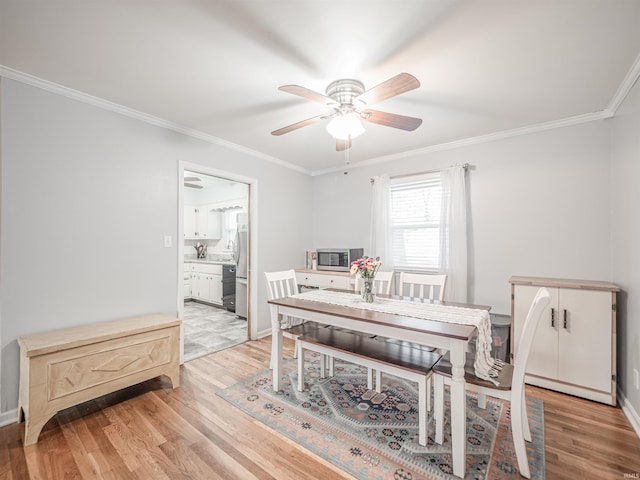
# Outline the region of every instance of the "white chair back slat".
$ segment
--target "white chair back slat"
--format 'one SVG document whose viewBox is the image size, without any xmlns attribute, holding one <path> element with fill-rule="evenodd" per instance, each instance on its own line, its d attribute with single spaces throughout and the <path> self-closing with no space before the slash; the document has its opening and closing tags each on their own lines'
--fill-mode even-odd
<svg viewBox="0 0 640 480">
<path fill-rule="evenodd" d="M 298 293 L 298 286 L 295 272 L 292 268 L 291 270 L 272 272 L 265 272 L 265 276 L 267 281 L 268 299 L 271 300 L 291 296 Z"/>
<path fill-rule="evenodd" d="M 374 280 L 374 284 L 376 292 L 380 294 L 391 295 L 393 283 L 394 275 L 394 271 L 379 271 L 376 275 Z M 362 278 L 356 274 L 354 285 L 354 291 L 359 293 L 362 283 Z"/>
<path fill-rule="evenodd" d="M 401 272 L 400 279 L 399 295 L 405 296 L 405 290 L 408 290 L 408 295 L 410 299 L 426 299 L 443 301 L 447 275 L 418 274 Z"/>
<path fill-rule="evenodd" d="M 295 271 L 291 269 L 289 270 L 273 272 L 265 272 L 267 284 L 268 299 L 273 300 L 291 296 L 299 292 Z M 297 357 L 298 347 L 297 341 L 298 335 L 289 331 L 283 326 L 283 322 L 290 326 L 297 325 L 305 322 L 302 320 L 276 314 L 276 310 L 272 305 L 270 309 L 271 315 L 272 329 L 285 328 L 282 332 L 283 336 L 294 339 L 296 343 L 294 347 L 294 357 Z M 272 350 L 270 364 L 270 366 L 273 366 L 277 357 L 277 352 Z"/>
</svg>

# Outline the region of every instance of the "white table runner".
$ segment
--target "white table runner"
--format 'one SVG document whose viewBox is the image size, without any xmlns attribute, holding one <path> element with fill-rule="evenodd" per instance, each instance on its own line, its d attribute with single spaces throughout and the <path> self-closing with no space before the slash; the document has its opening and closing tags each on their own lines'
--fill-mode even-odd
<svg viewBox="0 0 640 480">
<path fill-rule="evenodd" d="M 421 319 L 476 326 L 478 333 L 476 344 L 476 355 L 474 363 L 475 373 L 477 377 L 499 384 L 495 379 L 502 363 L 491 357 L 491 347 L 492 341 L 490 317 L 488 311 L 484 310 L 453 306 L 377 297 L 374 303 L 367 303 L 362 301 L 360 295 L 319 289 L 298 294 L 291 296 L 294 298 L 374 311 L 384 313 L 408 316 Z"/>
</svg>

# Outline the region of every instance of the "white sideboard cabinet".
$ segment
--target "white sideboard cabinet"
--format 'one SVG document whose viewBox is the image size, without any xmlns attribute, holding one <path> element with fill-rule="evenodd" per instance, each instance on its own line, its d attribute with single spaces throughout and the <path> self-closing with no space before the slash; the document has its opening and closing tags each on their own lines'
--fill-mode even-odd
<svg viewBox="0 0 640 480">
<path fill-rule="evenodd" d="M 299 287 L 324 288 L 332 288 L 350 290 L 354 289 L 353 281 L 353 277 L 347 272 L 328 271 L 304 269 L 296 269 L 296 279 Z"/>
<path fill-rule="evenodd" d="M 551 302 L 543 313 L 534 338 L 526 370 L 526 383 L 616 406 L 616 297 L 619 287 L 607 282 L 515 276 L 510 279 L 512 306 L 511 351 L 517 356 L 517 349 L 526 316 L 537 291 L 541 287 L 546 287 L 551 294 Z"/>
</svg>

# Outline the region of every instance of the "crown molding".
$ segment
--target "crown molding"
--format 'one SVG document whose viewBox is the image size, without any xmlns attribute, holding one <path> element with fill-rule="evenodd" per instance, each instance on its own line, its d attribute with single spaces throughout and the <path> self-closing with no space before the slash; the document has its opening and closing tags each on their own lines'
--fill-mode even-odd
<svg viewBox="0 0 640 480">
<path fill-rule="evenodd" d="M 286 161 L 198 131 L 174 123 L 67 87 L 0 65 L 0 76 L 17 81 L 88 104 L 114 112 L 157 126 L 178 132 L 194 138 L 270 162 L 295 171 L 312 176 L 316 176 L 353 169 L 395 160 L 494 141 L 573 125 L 612 118 L 640 76 L 640 54 L 628 72 L 608 106 L 602 111 L 590 113 L 494 133 L 461 139 L 385 156 L 373 158 L 351 164 L 347 167 L 342 166 L 312 171 Z"/>
<path fill-rule="evenodd" d="M 0 64 L 0 76 L 36 87 L 49 92 L 53 93 L 135 119 L 156 126 L 168 129 L 203 141 L 248 155 L 252 157 L 267 161 L 304 174 L 311 175 L 311 171 L 283 160 L 265 154 L 193 129 L 188 128 L 164 119 L 151 115 L 75 90 L 5 66 Z"/>
<path fill-rule="evenodd" d="M 454 149 L 488 142 L 510 138 L 542 131 L 549 130 L 595 121 L 607 119 L 613 116 L 608 110 L 586 114 L 518 128 L 479 136 L 462 139 L 389 155 L 370 159 L 354 163 L 345 168 L 344 166 L 314 171 L 311 175 L 314 176 L 337 172 L 342 172 L 346 170 L 378 164 L 414 156 L 423 155 L 435 152 Z"/>
<path fill-rule="evenodd" d="M 614 96 L 606 109 L 610 114 L 611 117 L 613 117 L 624 100 L 637 81 L 640 76 L 640 55 L 638 55 L 630 69 L 620 85 Z"/>
</svg>

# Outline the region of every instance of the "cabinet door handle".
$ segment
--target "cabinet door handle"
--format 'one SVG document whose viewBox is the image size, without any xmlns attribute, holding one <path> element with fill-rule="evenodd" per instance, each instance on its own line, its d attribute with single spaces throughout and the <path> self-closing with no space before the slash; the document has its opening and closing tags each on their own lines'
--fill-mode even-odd
<svg viewBox="0 0 640 480">
<path fill-rule="evenodd" d="M 555 309 L 553 308 L 551 308 L 551 326 L 555 328 Z"/>
<path fill-rule="evenodd" d="M 565 308 L 563 311 L 563 328 L 566 329 L 567 329 L 567 311 Z"/>
</svg>

